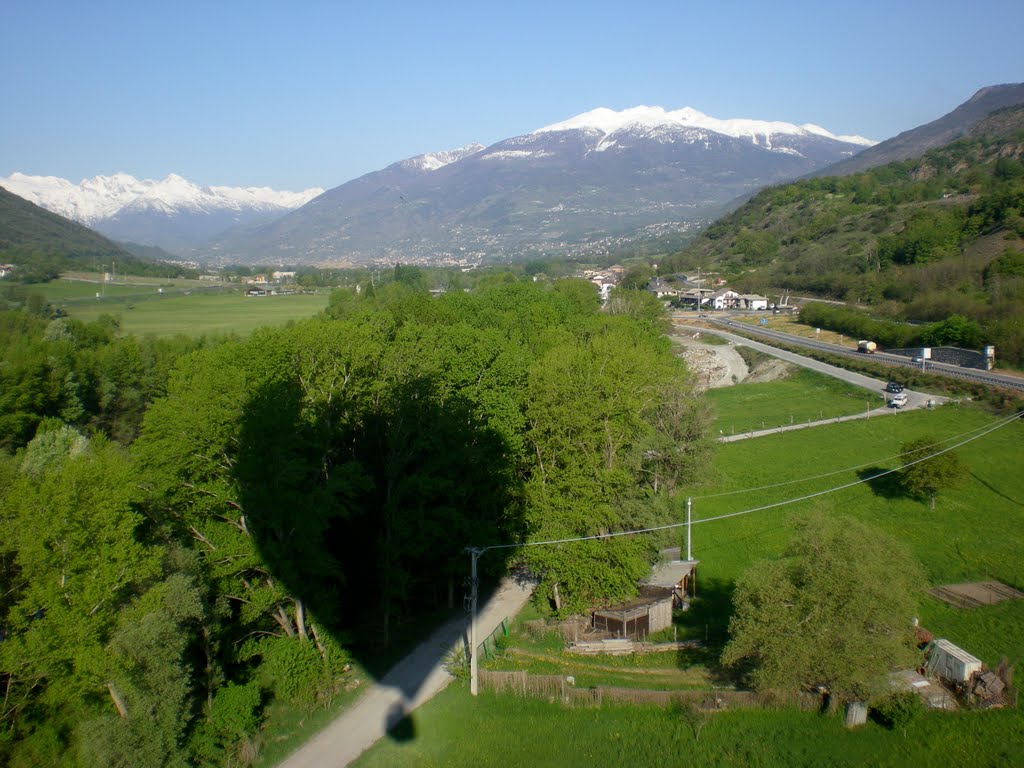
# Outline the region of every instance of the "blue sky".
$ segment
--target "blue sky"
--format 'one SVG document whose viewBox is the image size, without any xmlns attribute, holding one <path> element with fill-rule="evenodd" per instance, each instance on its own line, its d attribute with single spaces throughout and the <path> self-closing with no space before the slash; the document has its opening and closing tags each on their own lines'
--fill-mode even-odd
<svg viewBox="0 0 1024 768">
<path fill-rule="evenodd" d="M 140 178 L 161 178 L 172 171 L 200 184 L 272 186 L 279 189 L 328 188 L 411 155 L 515 136 L 600 106 L 620 109 L 643 104 L 674 109 L 689 106 L 718 118 L 749 118 L 818 124 L 833 132 L 883 139 L 942 116 L 985 85 L 1024 81 L 1024 3 L 1019 0 L 810 2 L 689 2 L 516 2 L 512 3 L 378 2 L 69 2 L 6 0 L 0 6 L 0 177 L 15 171 L 72 179 L 123 171 Z"/>
</svg>

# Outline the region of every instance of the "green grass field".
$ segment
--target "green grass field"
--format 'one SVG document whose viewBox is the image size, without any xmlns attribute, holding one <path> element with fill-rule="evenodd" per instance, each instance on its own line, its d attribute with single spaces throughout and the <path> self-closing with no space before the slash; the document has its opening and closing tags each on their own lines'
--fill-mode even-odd
<svg viewBox="0 0 1024 768">
<path fill-rule="evenodd" d="M 701 560 L 700 579 L 715 584 L 729 584 L 754 560 L 778 555 L 787 543 L 795 517 L 809 510 L 853 516 L 905 542 L 923 566 L 932 585 L 993 578 L 1020 588 L 1024 583 L 1024 519 L 1024 424 L 1019 419 L 956 450 L 970 470 L 969 480 L 963 487 L 940 493 L 934 513 L 926 501 L 905 496 L 890 476 L 792 504 L 693 527 L 695 556 Z M 948 406 L 932 411 L 919 411 L 780 434 L 721 446 L 715 465 L 720 479 L 702 489 L 694 489 L 694 518 L 699 519 L 765 506 L 782 500 L 819 493 L 898 465 L 897 455 L 903 442 L 927 435 L 943 439 L 969 435 L 995 422 L 992 417 L 972 408 Z M 944 604 L 926 597 L 922 604 L 922 623 L 936 634 L 945 635 L 993 665 L 1003 652 L 1018 660 L 1024 658 L 1024 603 L 981 608 L 968 613 L 948 610 Z M 993 634 L 984 627 L 996 613 L 1015 630 Z M 799 481 L 775 488 L 762 487 L 786 481 Z M 846 469 L 826 477 L 802 479 Z"/>
<path fill-rule="evenodd" d="M 712 389 L 705 394 L 714 407 L 715 417 L 712 433 L 729 435 L 856 414 L 885 405 L 880 392 L 874 395 L 865 389 L 853 386 L 829 376 L 800 368 L 793 371 L 789 377 L 775 381 Z"/>
<path fill-rule="evenodd" d="M 501 766 L 529 768 L 578 764 L 592 768 L 663 765 L 735 766 L 741 768 L 768 766 L 934 766 L 952 764 L 963 767 L 1016 765 L 1024 751 L 1024 732 L 1019 711 L 956 714 L 932 713 L 909 724 L 906 736 L 871 723 L 852 732 L 843 728 L 839 718 L 792 710 L 723 712 L 710 715 L 697 740 L 692 730 L 668 709 L 607 706 L 600 709 L 568 709 L 557 703 L 484 694 L 474 700 L 463 687 L 454 685 L 417 711 L 352 765 L 362 768 L 438 766 L 459 767 Z"/>
<path fill-rule="evenodd" d="M 238 286 L 227 288 L 193 280 L 163 280 L 138 278 L 129 283 L 104 283 L 87 280 L 59 280 L 36 288 L 52 303 L 66 311 L 70 317 L 88 322 L 106 313 L 119 319 L 123 332 L 141 335 L 171 336 L 181 334 L 192 336 L 231 334 L 246 335 L 259 326 L 280 324 L 313 316 L 327 306 L 329 293 L 247 297 Z"/>
<path fill-rule="evenodd" d="M 1019 419 L 956 449 L 971 471 L 966 485 L 940 494 L 934 513 L 925 501 L 907 497 L 886 478 L 824 493 L 896 466 L 901 444 L 925 434 L 958 443 L 998 423 L 993 417 L 973 407 L 947 407 L 837 424 L 719 445 L 711 478 L 691 490 L 695 520 L 744 511 L 807 495 L 807 500 L 693 526 L 694 555 L 700 562 L 695 608 L 679 620 L 680 636 L 708 637 L 713 650 L 721 646 L 730 612 L 730 586 L 750 563 L 782 553 L 798 517 L 810 511 L 853 516 L 902 540 L 923 565 L 931 585 L 994 578 L 1021 588 L 1024 581 L 1024 424 Z M 596 766 L 685 762 L 696 765 L 937 765 L 952 760 L 964 766 L 1013 764 L 1024 751 L 1024 717 L 1020 710 L 951 714 L 929 713 L 911 724 L 906 737 L 873 724 L 848 733 L 839 718 L 795 711 L 740 711 L 714 715 L 696 743 L 690 730 L 665 710 L 643 707 L 570 710 L 557 703 L 484 695 L 474 701 L 458 684 L 419 711 L 356 764 L 364 766 L 560 765 L 573 758 Z M 969 610 L 956 609 L 922 594 L 920 616 L 922 625 L 994 666 L 1005 655 L 1019 666 L 1024 659 L 1024 600 Z M 543 641 L 515 640 L 526 651 L 540 646 L 539 659 L 508 653 L 493 665 L 550 674 L 582 672 L 580 684 L 636 684 L 637 677 L 655 679 L 666 658 L 646 663 L 643 656 L 559 664 L 560 653 Z M 681 680 L 698 673 L 708 658 L 676 656 Z M 645 667 L 627 683 L 630 667 Z"/>
</svg>

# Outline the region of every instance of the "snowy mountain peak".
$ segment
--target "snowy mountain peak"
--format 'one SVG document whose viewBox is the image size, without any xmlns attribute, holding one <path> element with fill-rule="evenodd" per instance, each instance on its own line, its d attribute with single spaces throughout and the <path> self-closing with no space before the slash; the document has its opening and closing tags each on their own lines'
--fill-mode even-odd
<svg viewBox="0 0 1024 768">
<path fill-rule="evenodd" d="M 475 143 L 455 149 L 419 155 L 400 161 L 399 165 L 403 168 L 428 172 L 433 171 L 477 153 L 485 148 L 483 144 Z"/>
<path fill-rule="evenodd" d="M 78 185 L 64 179 L 50 176 L 33 176 L 15 172 L 5 178 L 0 176 L 0 186 L 48 210 L 88 225 L 114 217 L 125 211 L 150 210 L 170 215 L 177 211 L 241 211 L 252 210 L 285 212 L 299 207 L 323 192 L 319 187 L 298 192 L 279 191 L 264 187 L 245 188 L 213 186 L 201 187 L 177 174 L 171 173 L 161 180 L 140 180 L 124 172 L 82 180 Z"/>
<path fill-rule="evenodd" d="M 738 118 L 723 120 L 709 116 L 695 109 L 688 107 L 673 111 L 668 111 L 661 107 L 640 106 L 618 111 L 602 107 L 536 130 L 533 134 L 562 131 L 579 130 L 609 135 L 623 130 L 652 129 L 660 128 L 669 129 L 692 128 L 708 130 L 735 138 L 746 138 L 758 142 L 759 137 L 770 137 L 776 135 L 815 136 L 866 146 L 873 146 L 876 142 L 857 136 L 836 136 L 822 127 L 811 124 L 800 126 L 787 122 L 758 120 Z"/>
</svg>

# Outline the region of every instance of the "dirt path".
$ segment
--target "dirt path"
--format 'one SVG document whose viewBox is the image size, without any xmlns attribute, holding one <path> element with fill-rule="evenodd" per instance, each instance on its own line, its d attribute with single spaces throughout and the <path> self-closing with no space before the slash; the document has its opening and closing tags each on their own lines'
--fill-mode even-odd
<svg viewBox="0 0 1024 768">
<path fill-rule="evenodd" d="M 361 698 L 322 731 L 280 764 L 280 768 L 335 768 L 349 764 L 407 715 L 442 690 L 452 679 L 442 665 L 452 650 L 468 646 L 469 619 L 460 617 L 445 624 L 369 689 Z M 516 615 L 532 594 L 535 585 L 506 578 L 478 615 L 477 637 L 481 640 L 495 630 L 504 618 Z"/>
</svg>

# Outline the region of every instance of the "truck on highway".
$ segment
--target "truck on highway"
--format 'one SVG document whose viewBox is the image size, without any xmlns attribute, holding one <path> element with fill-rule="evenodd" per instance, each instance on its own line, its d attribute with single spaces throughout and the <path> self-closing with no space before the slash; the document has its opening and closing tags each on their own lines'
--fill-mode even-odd
<svg viewBox="0 0 1024 768">
<path fill-rule="evenodd" d="M 877 350 L 877 345 L 874 341 L 866 340 L 859 340 L 857 348 L 859 352 L 864 353 L 873 353 Z"/>
</svg>

